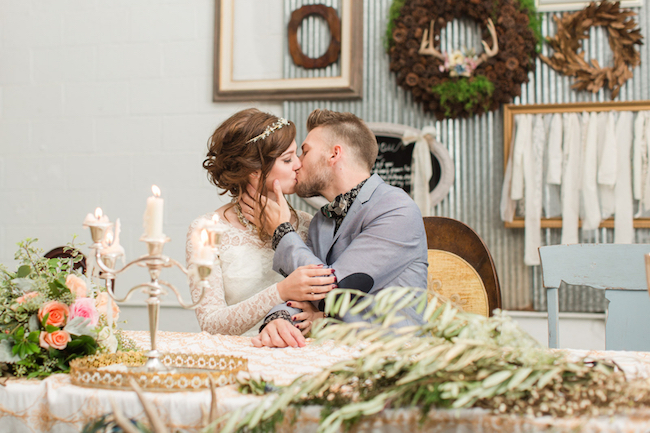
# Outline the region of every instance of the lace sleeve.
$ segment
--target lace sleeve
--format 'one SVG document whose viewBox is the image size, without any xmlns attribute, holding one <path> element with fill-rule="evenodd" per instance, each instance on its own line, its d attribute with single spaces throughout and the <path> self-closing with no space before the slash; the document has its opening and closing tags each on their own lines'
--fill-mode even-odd
<svg viewBox="0 0 650 433">
<path fill-rule="evenodd" d="M 201 330 L 214 334 L 240 335 L 247 331 L 261 321 L 272 307 L 282 302 L 275 283 L 244 301 L 231 305 L 226 304 L 221 265 L 219 258 L 215 256 L 215 261 L 204 298 L 195 311 Z M 188 266 L 192 259 L 193 255 L 197 250 L 200 241 L 197 228 L 203 218 L 199 218 L 193 222 L 188 231 L 186 247 L 186 259 Z M 191 296 L 194 302 L 200 297 L 200 280 L 193 271 L 189 279 Z M 221 244 L 229 242 L 228 236 L 224 236 Z M 207 215 L 208 219 L 212 215 Z"/>
</svg>

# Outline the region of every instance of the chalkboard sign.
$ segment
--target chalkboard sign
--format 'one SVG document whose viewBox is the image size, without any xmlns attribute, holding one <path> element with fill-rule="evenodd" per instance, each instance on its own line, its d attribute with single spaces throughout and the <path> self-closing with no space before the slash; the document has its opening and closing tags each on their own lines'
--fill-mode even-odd
<svg viewBox="0 0 650 433">
<path fill-rule="evenodd" d="M 412 186 L 411 183 L 412 157 L 415 143 L 411 143 L 405 146 L 401 138 L 376 134 L 379 150 L 378 156 L 372 172 L 377 174 L 388 184 L 401 188 L 410 195 Z M 433 191 L 440 181 L 441 175 L 441 167 L 440 163 L 434 154 L 431 154 L 432 168 L 433 175 L 429 181 L 429 191 Z"/>
</svg>

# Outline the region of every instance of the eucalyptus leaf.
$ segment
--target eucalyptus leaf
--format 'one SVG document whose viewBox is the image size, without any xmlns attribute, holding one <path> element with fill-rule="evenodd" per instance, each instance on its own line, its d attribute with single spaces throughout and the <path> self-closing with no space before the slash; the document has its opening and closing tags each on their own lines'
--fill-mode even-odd
<svg viewBox="0 0 650 433">
<path fill-rule="evenodd" d="M 28 328 L 30 332 L 37 331 L 40 329 L 40 323 L 38 319 L 38 315 L 37 314 L 33 314 L 29 319 L 28 324 Z"/>
<path fill-rule="evenodd" d="M 15 355 L 12 350 L 13 344 L 8 340 L 0 340 L 0 362 L 5 363 L 15 363 L 21 360 L 20 356 Z"/>
<path fill-rule="evenodd" d="M 33 280 L 25 278 L 16 278 L 11 281 L 11 282 L 15 287 L 26 293 L 27 292 L 33 291 L 35 288 L 35 283 Z"/>
<path fill-rule="evenodd" d="M 95 327 L 91 324 L 90 319 L 78 316 L 69 321 L 64 328 L 64 330 L 73 335 L 80 336 L 82 335 L 91 336 L 95 335 Z"/>
</svg>

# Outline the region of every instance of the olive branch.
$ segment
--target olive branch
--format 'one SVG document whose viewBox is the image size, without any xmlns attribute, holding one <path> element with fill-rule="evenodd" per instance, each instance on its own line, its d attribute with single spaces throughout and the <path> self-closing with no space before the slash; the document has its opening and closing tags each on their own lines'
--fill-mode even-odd
<svg viewBox="0 0 650 433">
<path fill-rule="evenodd" d="M 462 312 L 436 294 L 428 302 L 424 291 L 411 288 L 389 288 L 373 296 L 353 290 L 333 290 L 328 296 L 326 313 L 331 316 L 360 315 L 367 321 L 350 323 L 330 318 L 314 325 L 316 344 L 330 340 L 359 349 L 358 356 L 337 363 L 317 374 L 297 378 L 292 384 L 266 396 L 257 406 L 232 413 L 216 421 L 222 432 L 245 431 L 267 431 L 283 420 L 283 415 L 306 405 L 322 405 L 319 432 L 330 433 L 389 408 L 418 407 L 424 418 L 431 408 L 485 408 L 497 413 L 515 413 L 536 416 L 607 415 L 648 405 L 650 401 L 650 385 L 644 380 L 628 380 L 612 361 L 596 360 L 570 361 L 563 352 L 546 350 L 516 325 L 510 317 L 498 311 L 490 318 Z M 405 318 L 401 311 L 411 306 L 426 319 L 422 326 L 394 327 Z"/>
</svg>

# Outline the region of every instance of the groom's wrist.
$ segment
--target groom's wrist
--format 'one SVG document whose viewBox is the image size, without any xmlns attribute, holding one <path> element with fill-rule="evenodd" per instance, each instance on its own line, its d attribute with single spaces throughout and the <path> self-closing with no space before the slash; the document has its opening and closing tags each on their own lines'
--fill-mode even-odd
<svg viewBox="0 0 650 433">
<path fill-rule="evenodd" d="M 263 324 L 260 326 L 259 330 L 260 334 L 264 328 L 272 321 L 278 319 L 283 319 L 288 321 L 293 324 L 292 320 L 291 319 L 291 315 L 285 310 L 278 310 L 268 315 L 264 320 Z"/>
<path fill-rule="evenodd" d="M 288 221 L 279 225 L 275 230 L 272 237 L 271 246 L 274 251 L 275 251 L 280 242 L 285 235 L 291 232 L 295 232 L 294 228 Z"/>
</svg>

